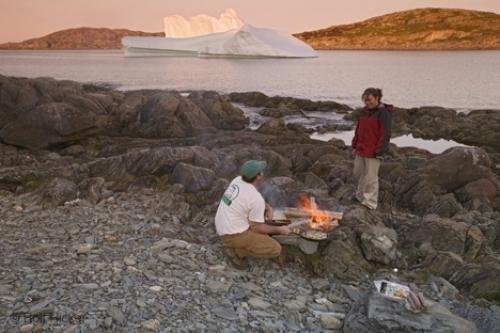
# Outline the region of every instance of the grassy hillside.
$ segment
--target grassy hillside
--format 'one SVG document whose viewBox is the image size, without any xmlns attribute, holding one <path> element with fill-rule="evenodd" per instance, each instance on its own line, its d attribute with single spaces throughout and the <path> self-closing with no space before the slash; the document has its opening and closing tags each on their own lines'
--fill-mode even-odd
<svg viewBox="0 0 500 333">
<path fill-rule="evenodd" d="M 495 13 L 458 9 L 423 8 L 393 13 L 373 18 L 360 22 L 351 24 L 334 26 L 324 29 L 296 34 L 295 36 L 306 42 L 316 49 L 451 49 L 500 49 L 500 15 Z"/>
</svg>

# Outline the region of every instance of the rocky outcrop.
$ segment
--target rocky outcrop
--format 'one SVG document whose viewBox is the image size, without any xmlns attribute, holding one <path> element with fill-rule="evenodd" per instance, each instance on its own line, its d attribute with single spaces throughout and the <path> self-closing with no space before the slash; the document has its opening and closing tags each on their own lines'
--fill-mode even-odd
<svg viewBox="0 0 500 333">
<path fill-rule="evenodd" d="M 264 111 L 270 114 L 274 110 L 285 110 L 289 114 L 297 113 L 300 111 L 333 111 L 343 113 L 353 110 L 349 106 L 332 101 L 313 101 L 306 99 L 276 96 L 271 97 L 259 92 L 245 92 L 243 93 L 233 93 L 229 94 L 230 100 L 236 103 L 240 103 L 254 107 L 262 107 L 268 110 Z"/>
<path fill-rule="evenodd" d="M 474 110 L 467 113 L 457 112 L 456 110 L 439 107 L 423 107 L 406 109 L 396 107 L 392 113 L 393 136 L 398 136 L 404 134 L 411 134 L 416 137 L 420 138 L 437 140 L 442 138 L 455 141 L 467 145 L 481 147 L 487 149 L 491 152 L 500 152 L 500 112 L 497 110 Z M 344 116 L 345 120 L 355 120 L 361 115 L 360 110 L 357 110 Z"/>
<path fill-rule="evenodd" d="M 268 120 L 259 130 L 239 129 L 247 123 L 239 109 L 230 105 L 226 97 L 210 92 L 192 92 L 188 97 L 172 91 L 140 91 L 120 92 L 99 87 L 48 79 L 15 79 L 0 77 L 3 108 L 0 151 L 0 205 L 2 230 L 7 234 L 0 243 L 8 254 L 0 257 L 0 267 L 10 267 L 0 283 L 0 294 L 9 304 L 0 304 L 0 315 L 8 315 L 14 311 L 49 311 L 51 301 L 63 312 L 74 304 L 65 300 L 98 298 L 112 303 L 107 324 L 90 322 L 82 324 L 115 329 L 118 323 L 131 331 L 143 324 L 145 311 L 169 323 L 186 311 L 202 316 L 204 325 L 218 331 L 240 315 L 269 320 L 268 311 L 274 312 L 269 330 L 315 331 L 342 327 L 347 331 L 473 331 L 473 325 L 446 310 L 463 306 L 460 315 L 476 324 L 480 332 L 495 326 L 493 305 L 500 292 L 498 281 L 500 240 L 499 183 L 490 154 L 482 148 L 458 147 L 436 156 L 418 149 L 391 147 L 380 169 L 380 208 L 372 212 L 353 202 L 355 185 L 352 174 L 353 161 L 348 147 L 338 142 L 314 141 L 302 127 L 283 123 L 281 118 Z M 313 195 L 321 208 L 345 212 L 342 220 L 325 241 L 318 242 L 289 235 L 283 246 L 286 259 L 298 263 L 277 271 L 272 263 L 252 263 L 252 272 L 236 273 L 226 266 L 212 223 L 220 197 L 245 160 L 262 158 L 268 162 L 264 182 L 258 188 L 274 207 L 295 206 L 298 196 Z M 373 279 L 381 275 L 419 287 L 432 302 L 429 311 L 417 315 L 406 310 L 403 304 L 394 304 L 369 293 Z M 34 270 L 58 274 L 35 273 L 47 286 L 57 282 L 57 293 L 44 296 L 40 305 L 15 301 L 32 294 L 36 298 L 41 290 L 29 291 L 41 282 L 33 283 Z M 166 299 L 176 293 L 178 303 L 191 294 L 200 301 L 163 313 L 142 300 Z M 95 132 L 69 131 L 85 123 L 74 120 L 81 116 L 95 125 Z M 26 137 L 13 137 L 17 143 L 7 144 L 9 126 L 16 126 Z M 262 327 L 243 320 L 236 323 L 234 329 L 254 330 Z M 24 122 L 30 113 L 55 122 Z M 46 113 L 39 111 L 57 104 L 70 106 Z M 117 306 L 123 297 L 132 307 Z M 66 273 L 79 277 L 76 284 Z M 154 298 L 165 288 L 165 297 Z M 243 274 L 253 274 L 249 283 Z M 315 279 L 304 272 L 311 269 Z M 296 316 L 297 324 L 287 322 Z M 485 298 L 473 305 L 474 298 Z M 56 238 L 58 247 L 49 243 Z"/>
<path fill-rule="evenodd" d="M 429 160 L 421 167 L 409 174 L 407 178 L 397 190 L 400 204 L 406 207 L 412 207 L 421 213 L 436 213 L 440 215 L 451 217 L 463 209 L 463 205 L 487 210 L 497 206 L 498 181 L 491 169 L 491 162 L 487 153 L 479 148 L 471 148 L 457 147 L 449 150 Z M 477 189 L 478 184 L 483 184 L 486 188 Z"/>
<path fill-rule="evenodd" d="M 8 43 L 0 44 L 0 49 L 8 49 L 12 50 L 27 49 L 31 50 L 44 49 L 119 49 L 122 47 L 121 38 L 127 36 L 164 36 L 164 33 L 153 33 L 123 29 L 92 28 L 86 27 L 62 30 L 39 38 L 35 38 L 16 43 Z"/>
<path fill-rule="evenodd" d="M 427 308 L 424 313 L 415 314 L 405 309 L 404 302 L 390 299 L 373 292 L 364 301 L 364 303 L 358 304 L 347 316 L 345 322 L 343 331 L 351 333 L 360 332 L 443 332 L 448 332 L 467 333 L 478 332 L 474 324 L 466 320 L 455 315 L 442 305 L 428 300 Z"/>
<path fill-rule="evenodd" d="M 17 79 L 0 76 L 0 139 L 9 144 L 34 149 L 46 148 L 76 142 L 94 135 L 127 136 L 146 138 L 185 138 L 221 129 L 241 130 L 249 123 L 240 110 L 232 105 L 223 97 L 214 92 L 196 93 L 190 98 L 183 97 L 178 92 L 164 91 L 145 91 L 121 93 L 93 86 L 86 86 L 72 81 L 56 81 L 48 78 L 28 79 Z"/>
</svg>

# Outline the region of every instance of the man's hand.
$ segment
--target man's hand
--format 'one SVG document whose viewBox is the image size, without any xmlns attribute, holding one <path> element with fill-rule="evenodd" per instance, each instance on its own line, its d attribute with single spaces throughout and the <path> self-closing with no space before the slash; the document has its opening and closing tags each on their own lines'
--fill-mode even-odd
<svg viewBox="0 0 500 333">
<path fill-rule="evenodd" d="M 278 234 L 283 235 L 287 235 L 291 233 L 290 227 L 286 226 L 275 226 L 269 225 L 265 223 L 251 222 L 250 220 L 250 230 L 257 233 L 272 235 L 276 235 Z"/>
<path fill-rule="evenodd" d="M 353 148 L 351 152 L 353 158 L 354 157 L 356 156 L 356 149 Z"/>
<path fill-rule="evenodd" d="M 283 235 L 288 235 L 292 232 L 290 228 L 287 226 L 281 226 L 280 229 L 280 234 Z"/>
</svg>

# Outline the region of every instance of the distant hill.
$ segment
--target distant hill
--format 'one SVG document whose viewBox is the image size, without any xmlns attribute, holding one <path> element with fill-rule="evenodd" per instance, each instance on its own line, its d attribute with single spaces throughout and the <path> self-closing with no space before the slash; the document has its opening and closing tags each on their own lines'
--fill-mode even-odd
<svg viewBox="0 0 500 333">
<path fill-rule="evenodd" d="M 500 15 L 496 13 L 457 9 L 423 8 L 388 14 L 368 19 L 357 23 L 333 26 L 328 28 L 295 34 L 295 36 L 317 49 L 322 50 L 345 49 L 423 49 L 451 50 L 470 49 L 500 49 Z M 0 49 L 121 49 L 121 38 L 125 36 L 164 36 L 164 32 L 152 33 L 122 29 L 94 28 L 83 27 L 58 31 L 42 37 L 31 39 L 17 43 L 10 43 L 0 44 Z"/>
<path fill-rule="evenodd" d="M 319 30 L 300 33 L 295 36 L 317 49 L 323 50 L 342 49 L 425 49 L 451 50 L 468 49 L 500 49 L 500 14 L 470 10 L 454 9 L 424 8 L 393 13 L 368 19 L 364 21 L 351 24 L 334 26 Z"/>
<path fill-rule="evenodd" d="M 152 33 L 122 29 L 94 28 L 83 27 L 81 28 L 67 29 L 52 33 L 43 37 L 30 39 L 17 43 L 10 43 L 0 44 L 0 49 L 119 49 L 122 47 L 121 42 L 122 37 L 127 36 L 164 36 L 164 32 L 156 33 Z"/>
</svg>

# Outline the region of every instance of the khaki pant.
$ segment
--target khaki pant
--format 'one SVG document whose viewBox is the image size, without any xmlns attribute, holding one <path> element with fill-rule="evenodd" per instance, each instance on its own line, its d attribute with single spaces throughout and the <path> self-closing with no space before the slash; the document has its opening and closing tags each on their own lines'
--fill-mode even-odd
<svg viewBox="0 0 500 333">
<path fill-rule="evenodd" d="M 248 230 L 242 233 L 231 235 L 225 235 L 221 236 L 224 246 L 233 249 L 236 254 L 239 258 L 251 257 L 258 258 L 265 258 L 265 259 L 278 257 L 281 252 L 281 245 L 275 240 L 269 236 Z"/>
<path fill-rule="evenodd" d="M 358 180 L 358 184 L 356 194 L 356 198 L 363 204 L 373 209 L 377 209 L 378 200 L 379 184 L 378 175 L 380 164 L 380 160 L 375 158 L 369 158 L 356 155 L 354 162 L 354 177 Z"/>
</svg>

